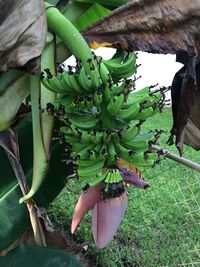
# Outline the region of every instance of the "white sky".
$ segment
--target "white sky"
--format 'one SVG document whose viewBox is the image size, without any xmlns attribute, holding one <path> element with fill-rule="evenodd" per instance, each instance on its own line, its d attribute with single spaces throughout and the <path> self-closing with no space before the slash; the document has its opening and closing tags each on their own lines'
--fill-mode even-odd
<svg viewBox="0 0 200 267">
<path fill-rule="evenodd" d="M 137 73 L 137 77 L 142 76 L 141 78 L 136 81 L 136 89 L 141 89 L 146 86 L 154 85 L 158 83 L 158 87 L 166 86 L 166 87 L 171 85 L 174 75 L 182 66 L 182 64 L 175 61 L 175 55 L 163 55 L 146 53 L 142 52 L 138 52 L 138 55 L 137 64 L 141 64 L 141 65 L 138 69 Z M 112 57 L 115 52 L 115 49 L 109 48 L 100 48 L 94 51 L 96 55 L 102 56 L 104 59 L 108 59 Z M 67 60 L 67 65 L 75 65 L 75 60 L 71 56 L 71 58 Z M 170 92 L 169 92 L 167 97 L 169 98 L 170 96 Z"/>
</svg>

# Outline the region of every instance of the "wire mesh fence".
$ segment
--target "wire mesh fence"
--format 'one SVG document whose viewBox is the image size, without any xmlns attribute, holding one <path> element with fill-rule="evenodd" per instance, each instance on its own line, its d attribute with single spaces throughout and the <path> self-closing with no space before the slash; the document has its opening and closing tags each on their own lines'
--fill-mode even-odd
<svg viewBox="0 0 200 267">
<path fill-rule="evenodd" d="M 148 254 L 153 254 L 154 256 L 149 257 L 150 261 L 148 263 L 148 256 L 143 254 L 138 262 L 138 266 L 200 266 L 200 180 L 200 173 L 183 166 L 168 159 L 165 159 L 162 164 L 151 170 L 144 171 L 144 175 L 150 183 L 153 186 L 143 194 L 142 192 L 138 191 L 135 192 L 133 198 L 137 200 L 137 205 L 135 208 L 135 220 L 134 222 L 136 231 L 141 233 L 139 239 L 147 243 L 144 247 L 148 250 Z M 144 256 L 143 260 L 140 259 Z"/>
</svg>

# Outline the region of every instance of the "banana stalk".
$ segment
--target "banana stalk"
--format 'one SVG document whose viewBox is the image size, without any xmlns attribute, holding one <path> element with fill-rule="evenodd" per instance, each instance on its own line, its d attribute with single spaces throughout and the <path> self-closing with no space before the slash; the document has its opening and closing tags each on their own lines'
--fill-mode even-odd
<svg viewBox="0 0 200 267">
<path fill-rule="evenodd" d="M 32 113 L 33 135 L 33 149 L 34 153 L 33 164 L 33 172 L 32 185 L 30 190 L 28 194 L 20 199 L 18 203 L 22 203 L 25 201 L 29 200 L 36 192 L 40 186 L 43 181 L 44 178 L 47 170 L 47 158 L 46 153 L 44 147 L 42 135 L 42 130 L 41 126 L 39 101 L 40 99 L 40 81 L 38 75 L 33 75 L 35 76 L 30 76 L 31 101 L 32 105 Z"/>
<path fill-rule="evenodd" d="M 89 47 L 84 39 L 76 28 L 71 22 L 62 15 L 58 9 L 52 6 L 47 3 L 45 3 L 47 9 L 46 11 L 48 27 L 49 31 L 50 31 L 57 34 L 59 38 L 60 38 L 71 53 L 76 56 L 79 60 L 81 59 L 83 65 L 86 71 L 89 72 L 90 70 L 88 62 L 88 59 L 92 59 L 93 55 Z"/>
<path fill-rule="evenodd" d="M 44 146 L 47 158 L 49 158 L 50 154 L 50 146 L 52 138 L 52 134 L 54 122 L 54 117 L 49 115 L 46 110 L 47 103 L 53 102 L 56 98 L 56 94 L 47 89 L 46 88 L 41 82 L 41 109 L 45 111 L 41 114 L 41 120 L 42 134 Z M 41 68 L 43 69 L 50 68 L 53 74 L 54 72 L 55 74 L 55 64 L 54 60 L 55 50 L 55 46 L 53 40 L 53 35 L 50 33 L 48 33 L 46 46 L 43 54 L 42 55 L 41 64 Z"/>
</svg>

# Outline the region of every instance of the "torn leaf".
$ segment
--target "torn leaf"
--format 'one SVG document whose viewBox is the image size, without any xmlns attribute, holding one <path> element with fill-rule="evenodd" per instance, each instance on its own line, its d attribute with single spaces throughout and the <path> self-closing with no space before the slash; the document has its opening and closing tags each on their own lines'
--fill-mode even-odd
<svg viewBox="0 0 200 267">
<path fill-rule="evenodd" d="M 35 73 L 39 67 L 40 62 L 39 58 L 43 50 L 45 44 L 46 36 L 46 19 L 44 6 L 44 2 L 41 0 L 30 1 L 26 0 L 19 0 L 15 1 L 9 0 L 6 1 L 0 0 L 0 72 L 4 72 L 10 69 L 24 67 L 31 73 Z"/>
</svg>

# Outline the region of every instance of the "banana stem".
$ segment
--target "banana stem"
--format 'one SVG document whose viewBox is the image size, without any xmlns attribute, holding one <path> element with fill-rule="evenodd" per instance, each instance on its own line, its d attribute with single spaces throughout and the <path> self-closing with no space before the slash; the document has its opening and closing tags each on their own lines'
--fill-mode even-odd
<svg viewBox="0 0 200 267">
<path fill-rule="evenodd" d="M 45 88 L 43 84 L 41 82 L 41 107 L 44 111 L 41 115 L 41 120 L 42 134 L 44 146 L 47 158 L 49 159 L 50 155 L 51 144 L 53 127 L 54 123 L 54 116 L 48 114 L 46 110 L 46 107 L 47 103 L 50 103 L 54 101 L 56 97 L 55 93 Z M 53 37 L 52 33 L 48 33 L 47 38 L 47 43 L 44 51 L 42 55 L 41 64 L 41 69 L 49 68 L 54 75 L 55 72 L 55 64 L 54 59 L 55 49 L 55 45 L 53 41 L 52 43 Z"/>
<path fill-rule="evenodd" d="M 33 174 L 32 185 L 30 190 L 28 194 L 20 199 L 18 203 L 21 203 L 30 199 L 36 192 L 42 183 L 44 179 L 46 173 L 47 167 L 47 159 L 45 151 L 42 137 L 42 133 L 40 117 L 40 110 L 39 106 L 40 94 L 40 81 L 38 75 L 33 75 L 35 76 L 30 76 L 31 101 L 32 107 L 32 114 L 33 136 L 33 150 L 34 154 L 33 163 Z"/>
<path fill-rule="evenodd" d="M 93 55 L 88 45 L 85 40 L 73 24 L 66 18 L 62 15 L 58 9 L 46 3 L 45 6 L 46 4 L 47 11 L 46 9 L 47 19 L 48 29 L 52 32 L 58 35 L 61 39 L 70 52 L 78 59 L 81 60 L 82 64 L 87 72 L 89 73 L 90 71 L 88 60 L 93 58 Z"/>
</svg>

